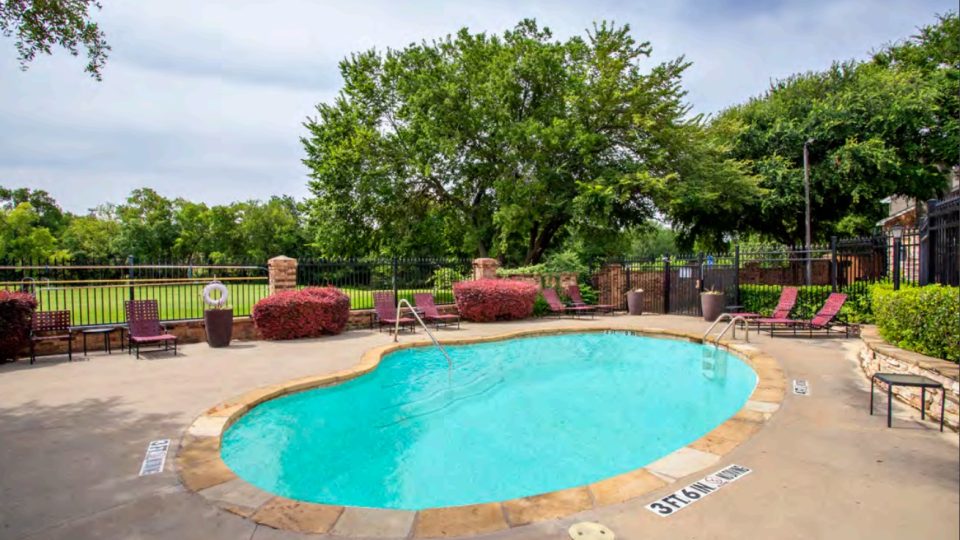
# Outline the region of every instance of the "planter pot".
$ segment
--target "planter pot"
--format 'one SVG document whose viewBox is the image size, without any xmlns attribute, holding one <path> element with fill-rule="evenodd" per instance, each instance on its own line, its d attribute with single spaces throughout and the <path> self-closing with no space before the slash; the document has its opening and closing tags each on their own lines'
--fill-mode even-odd
<svg viewBox="0 0 960 540">
<path fill-rule="evenodd" d="M 204 312 L 204 319 L 206 338 L 209 346 L 214 347 L 223 347 L 228 346 L 232 338 L 233 322 L 233 308 L 229 309 L 209 309 Z"/>
<path fill-rule="evenodd" d="M 702 293 L 700 297 L 703 317 L 706 322 L 714 322 L 723 312 L 725 304 L 725 295 L 721 294 L 706 294 Z"/>
<path fill-rule="evenodd" d="M 643 292 L 631 291 L 627 293 L 628 315 L 642 315 L 643 301 Z"/>
</svg>

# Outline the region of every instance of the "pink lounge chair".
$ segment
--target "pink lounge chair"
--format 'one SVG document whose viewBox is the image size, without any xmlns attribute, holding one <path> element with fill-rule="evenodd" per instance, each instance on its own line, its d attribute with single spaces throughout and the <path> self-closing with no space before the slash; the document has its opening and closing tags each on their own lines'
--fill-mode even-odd
<svg viewBox="0 0 960 540">
<path fill-rule="evenodd" d="M 373 292 L 375 308 L 375 314 L 379 324 L 379 328 L 381 332 L 384 326 L 396 327 L 398 322 L 395 295 L 391 292 Z M 415 333 L 416 327 L 415 328 L 416 321 L 413 317 L 399 317 L 399 324 L 400 328 L 407 328 Z"/>
<path fill-rule="evenodd" d="M 583 299 L 578 284 L 574 284 L 567 287 L 567 292 L 574 306 L 584 306 L 593 307 L 598 313 L 604 313 L 613 314 L 616 306 L 604 304 L 600 304 L 588 305 Z"/>
<path fill-rule="evenodd" d="M 128 328 L 128 343 L 130 347 L 128 355 L 131 349 L 135 351 L 137 360 L 139 359 L 140 345 L 162 344 L 165 350 L 169 350 L 170 341 L 173 343 L 173 355 L 177 355 L 177 336 L 170 334 L 160 322 L 157 300 L 132 300 L 125 302 L 125 306 Z"/>
<path fill-rule="evenodd" d="M 796 303 L 799 290 L 795 287 L 783 287 L 778 303 L 770 317 L 765 319 L 787 319 L 789 315 Z M 762 316 L 758 313 L 746 312 L 731 313 L 731 315 L 743 317 L 749 319 L 759 320 Z"/>
<path fill-rule="evenodd" d="M 460 315 L 451 313 L 441 314 L 435 304 L 433 293 L 418 293 L 414 295 L 414 300 L 416 307 L 422 311 L 421 315 L 425 322 L 433 322 L 438 330 L 442 326 L 451 326 L 455 323 L 459 330 L 460 324 Z"/>
<path fill-rule="evenodd" d="M 565 314 L 569 314 L 578 317 L 582 313 L 589 313 L 592 317 L 595 312 L 594 306 L 588 306 L 584 305 L 580 306 L 565 306 L 562 302 L 554 288 L 543 288 L 541 292 L 548 305 L 550 311 L 559 317 Z"/>
<path fill-rule="evenodd" d="M 835 320 L 846 300 L 847 295 L 842 293 L 831 293 L 824 304 L 814 317 L 808 320 L 784 318 L 762 318 L 757 321 L 758 325 L 769 325 L 771 337 L 777 327 L 792 329 L 795 336 L 798 329 L 807 329 L 812 337 L 813 330 L 824 330 L 829 333 L 833 325 L 840 324 L 844 326 L 846 337 L 850 336 L 850 326 L 845 323 L 839 323 Z"/>
</svg>

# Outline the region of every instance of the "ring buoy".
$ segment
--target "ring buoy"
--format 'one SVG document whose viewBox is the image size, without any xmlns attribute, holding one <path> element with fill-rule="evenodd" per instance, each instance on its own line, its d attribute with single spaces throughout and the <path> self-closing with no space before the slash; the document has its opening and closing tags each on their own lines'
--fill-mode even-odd
<svg viewBox="0 0 960 540">
<path fill-rule="evenodd" d="M 210 306 L 215 307 L 223 307 L 227 302 L 228 296 L 228 290 L 226 286 L 216 280 L 205 286 L 202 293 L 205 303 Z M 211 296 L 214 291 L 218 291 L 220 294 L 219 298 L 215 299 Z"/>
</svg>

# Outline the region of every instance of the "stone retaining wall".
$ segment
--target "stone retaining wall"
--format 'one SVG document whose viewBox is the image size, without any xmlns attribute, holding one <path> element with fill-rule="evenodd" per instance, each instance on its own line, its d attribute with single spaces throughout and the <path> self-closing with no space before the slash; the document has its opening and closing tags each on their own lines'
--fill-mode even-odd
<svg viewBox="0 0 960 540">
<path fill-rule="evenodd" d="M 942 383 L 946 391 L 945 424 L 956 431 L 960 422 L 960 366 L 955 363 L 900 349 L 884 341 L 879 335 L 875 326 L 864 326 L 861 331 L 861 339 L 863 344 L 859 353 L 859 360 L 861 367 L 868 378 L 872 377 L 876 372 L 913 374 L 925 376 Z M 921 406 L 921 388 L 895 386 L 892 393 L 906 403 L 919 410 Z M 928 416 L 939 421 L 940 413 L 941 391 L 927 389 L 926 394 L 926 401 L 923 405 Z M 877 382 L 878 390 L 886 391 L 886 385 Z"/>
</svg>

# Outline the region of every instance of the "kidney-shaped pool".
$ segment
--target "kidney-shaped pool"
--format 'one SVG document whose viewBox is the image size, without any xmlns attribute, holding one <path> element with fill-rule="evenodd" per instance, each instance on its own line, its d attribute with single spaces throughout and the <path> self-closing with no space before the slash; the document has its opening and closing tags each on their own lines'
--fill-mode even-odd
<svg viewBox="0 0 960 540">
<path fill-rule="evenodd" d="M 701 437 L 741 409 L 757 384 L 757 376 L 749 366 L 725 351 L 685 341 L 610 332 L 549 335 L 447 347 L 454 361 L 451 369 L 441 353 L 432 347 L 404 349 L 385 356 L 375 371 L 339 385 L 301 392 L 265 402 L 238 419 L 223 435 L 221 457 L 239 476 L 262 489 L 289 498 L 317 503 L 411 510 L 506 500 L 587 484 L 641 467 Z"/>
</svg>

